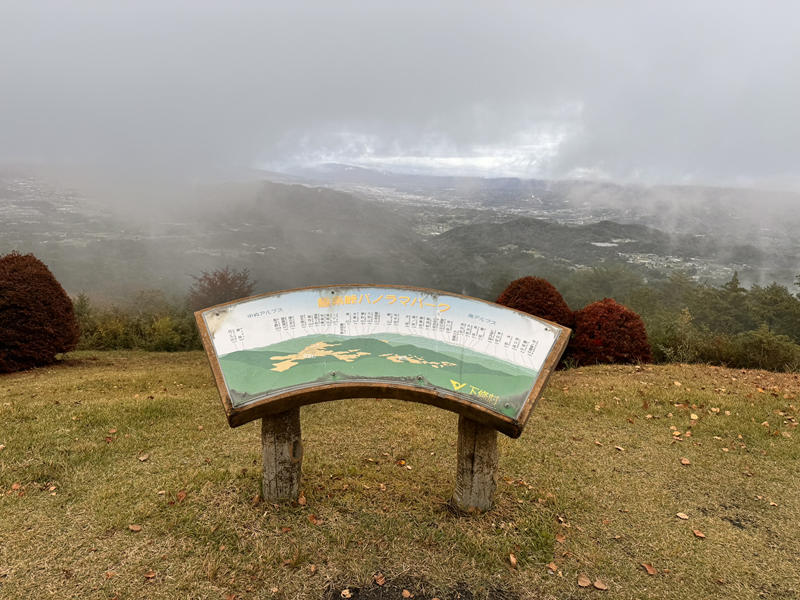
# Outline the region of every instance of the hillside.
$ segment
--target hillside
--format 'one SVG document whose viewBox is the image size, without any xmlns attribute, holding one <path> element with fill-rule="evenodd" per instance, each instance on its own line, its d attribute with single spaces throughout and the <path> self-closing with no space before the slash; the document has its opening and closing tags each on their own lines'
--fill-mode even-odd
<svg viewBox="0 0 800 600">
<path fill-rule="evenodd" d="M 12 541 L 0 547 L 0 597 L 26 598 L 45 590 L 56 597 L 197 598 L 341 598 L 342 590 L 400 598 L 404 588 L 417 599 L 494 598 L 537 600 L 596 596 L 602 592 L 577 586 L 581 573 L 609 588 L 608 596 L 621 599 L 793 598 L 800 594 L 796 531 L 800 513 L 797 427 L 798 375 L 710 368 L 704 365 L 598 367 L 556 372 L 519 440 L 500 436 L 499 478 L 494 509 L 484 514 L 461 515 L 447 506 L 454 487 L 457 416 L 429 406 L 386 400 L 344 400 L 301 409 L 304 450 L 302 485 L 305 504 L 264 504 L 259 498 L 261 449 L 258 422 L 229 429 L 204 353 L 181 354 L 81 353 L 49 368 L 0 377 L 0 539 Z M 387 580 L 383 587 L 374 582 L 379 573 Z"/>
</svg>

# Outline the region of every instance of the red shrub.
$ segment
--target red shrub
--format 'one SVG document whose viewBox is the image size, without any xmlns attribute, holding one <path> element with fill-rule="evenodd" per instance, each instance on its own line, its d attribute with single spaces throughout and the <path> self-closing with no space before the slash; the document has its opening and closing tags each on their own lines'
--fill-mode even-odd
<svg viewBox="0 0 800 600">
<path fill-rule="evenodd" d="M 605 299 L 593 303 L 575 313 L 575 331 L 570 350 L 570 356 L 579 366 L 597 364 L 651 362 L 651 349 L 644 324 L 639 315 L 612 299 Z"/>
<path fill-rule="evenodd" d="M 78 341 L 80 332 L 71 300 L 47 267 L 31 254 L 25 255 L 13 252 L 0 258 L 0 373 L 14 372 L 53 363 L 57 354 L 73 350 Z"/>
<path fill-rule="evenodd" d="M 497 303 L 559 324 L 571 328 L 574 322 L 574 315 L 556 288 L 545 279 L 528 276 L 511 282 L 497 299 Z"/>
</svg>

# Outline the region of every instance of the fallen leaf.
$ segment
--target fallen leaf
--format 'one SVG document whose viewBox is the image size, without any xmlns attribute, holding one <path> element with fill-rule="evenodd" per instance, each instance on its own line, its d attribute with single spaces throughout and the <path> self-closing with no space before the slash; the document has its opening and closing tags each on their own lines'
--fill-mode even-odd
<svg viewBox="0 0 800 600">
<path fill-rule="evenodd" d="M 699 418 L 697 414 L 692 413 L 690 416 L 690 419 L 693 420 L 698 420 Z"/>
<path fill-rule="evenodd" d="M 343 598 L 350 598 L 352 597 L 352 593 L 348 590 L 350 589 L 343 589 L 340 595 Z"/>
<path fill-rule="evenodd" d="M 301 493 L 297 501 L 300 506 L 306 506 L 307 502 L 305 495 L 302 493 Z"/>
<path fill-rule="evenodd" d="M 205 428 L 201 425 L 199 425 L 198 428 L 199 431 L 201 431 Z"/>
<path fill-rule="evenodd" d="M 646 572 L 650 575 L 656 575 L 657 571 L 656 570 L 651 564 L 647 563 L 641 563 L 641 566 L 645 568 Z"/>
<path fill-rule="evenodd" d="M 21 484 L 17 483 L 13 483 L 11 489 L 15 491 L 20 489 L 21 488 Z"/>
<path fill-rule="evenodd" d="M 775 506 L 779 506 L 774 502 L 770 502 L 770 506 L 777 507 Z"/>
<path fill-rule="evenodd" d="M 402 593 L 403 598 L 409 598 L 413 597 L 413 594 L 406 589 L 404 589 Z"/>
<path fill-rule="evenodd" d="M 237 595 L 232 593 L 233 594 L 230 594 L 226 595 L 225 599 L 228 600 L 238 600 L 238 596 Z"/>
<path fill-rule="evenodd" d="M 690 460 L 689 459 L 684 457 L 680 459 L 681 464 L 687 466 L 691 464 Z"/>
<path fill-rule="evenodd" d="M 262 498 L 261 497 L 261 496 L 257 494 L 251 500 L 251 506 L 256 506 L 261 503 Z"/>
<path fill-rule="evenodd" d="M 149 458 L 149 454 L 144 454 L 138 457 L 139 461 L 143 462 L 148 460 Z"/>
<path fill-rule="evenodd" d="M 282 527 L 281 530 L 282 533 L 288 533 L 292 531 L 292 527 Z"/>
<path fill-rule="evenodd" d="M 317 569 L 316 565 L 315 564 L 311 564 L 310 567 L 310 571 L 312 575 L 316 573 Z"/>
<path fill-rule="evenodd" d="M 563 534 L 557 534 L 555 537 L 556 541 L 559 543 L 564 544 L 566 540 L 566 536 Z"/>
<path fill-rule="evenodd" d="M 113 438 L 108 436 L 105 437 L 105 442 L 107 443 L 111 443 L 113 442 Z"/>
<path fill-rule="evenodd" d="M 385 491 L 387 490 L 387 486 L 383 483 L 380 484 L 380 489 L 381 491 Z"/>
<path fill-rule="evenodd" d="M 277 587 L 274 587 L 269 590 L 273 593 L 277 593 L 279 591 Z"/>
<path fill-rule="evenodd" d="M 619 451 L 624 451 L 624 448 L 620 446 L 615 446 L 615 449 Z"/>
<path fill-rule="evenodd" d="M 309 521 L 314 525 L 319 525 L 323 523 L 323 519 L 319 518 L 314 514 L 310 514 L 312 515 L 309 515 Z"/>
<path fill-rule="evenodd" d="M 693 530 L 694 535 L 699 538 L 706 538 L 706 536 L 699 530 Z"/>
<path fill-rule="evenodd" d="M 113 428 L 115 429 L 110 429 L 109 432 L 110 434 L 114 434 L 117 433 L 117 429 Z"/>
<path fill-rule="evenodd" d="M 186 498 L 187 494 L 185 490 L 180 490 L 177 494 L 176 498 L 179 503 L 183 501 Z"/>
<path fill-rule="evenodd" d="M 674 381 L 674 385 L 678 387 L 680 387 L 682 384 L 680 382 L 676 381 Z"/>
<path fill-rule="evenodd" d="M 227 548 L 227 546 L 225 545 L 221 545 L 219 548 L 220 551 L 225 551 Z"/>
<path fill-rule="evenodd" d="M 681 512 L 682 513 L 677 513 L 677 517 L 683 520 L 688 520 L 689 518 L 690 517 L 686 514 Z"/>
<path fill-rule="evenodd" d="M 142 530 L 142 526 L 137 524 L 131 524 L 130 523 L 129 528 L 132 532 L 139 532 Z"/>
<path fill-rule="evenodd" d="M 115 576 L 115 572 L 111 571 L 109 571 L 105 573 L 106 580 L 107 579 L 109 579 Z"/>
<path fill-rule="evenodd" d="M 144 574 L 144 577 L 147 579 L 152 579 L 156 577 L 156 573 L 152 570 L 151 570 Z"/>
<path fill-rule="evenodd" d="M 580 587 L 587 587 L 591 584 L 591 580 L 584 574 L 582 574 L 578 576 L 577 583 Z"/>
<path fill-rule="evenodd" d="M 512 568 L 516 568 L 518 563 L 517 559 L 514 553 L 510 553 L 509 556 L 509 560 Z"/>
<path fill-rule="evenodd" d="M 379 573 L 374 576 L 374 580 L 377 585 L 382 586 L 386 583 L 386 579 L 382 573 Z"/>
<path fill-rule="evenodd" d="M 593 584 L 596 589 L 601 590 L 608 590 L 608 588 L 602 581 L 598 579 Z"/>
<path fill-rule="evenodd" d="M 556 572 L 558 569 L 557 565 L 553 562 L 550 563 L 546 565 L 548 569 L 554 572 Z"/>
<path fill-rule="evenodd" d="M 4 445 L 0 444 L 0 451 L 4 450 L 7 447 Z"/>
</svg>

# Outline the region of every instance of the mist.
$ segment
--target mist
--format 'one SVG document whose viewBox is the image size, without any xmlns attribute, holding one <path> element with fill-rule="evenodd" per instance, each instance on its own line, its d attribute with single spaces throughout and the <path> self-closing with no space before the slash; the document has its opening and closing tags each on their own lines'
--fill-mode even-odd
<svg viewBox="0 0 800 600">
<path fill-rule="evenodd" d="M 283 168 L 325 162 L 340 162 L 415 172 L 544 178 L 575 178 L 650 184 L 706 184 L 799 190 L 800 186 L 800 80 L 799 6 L 792 2 L 652 2 L 532 2 L 526 3 L 428 2 L 144 2 L 0 3 L 0 159 L 103 165 L 108 168 L 190 173 L 191 177 L 235 167 Z"/>
</svg>

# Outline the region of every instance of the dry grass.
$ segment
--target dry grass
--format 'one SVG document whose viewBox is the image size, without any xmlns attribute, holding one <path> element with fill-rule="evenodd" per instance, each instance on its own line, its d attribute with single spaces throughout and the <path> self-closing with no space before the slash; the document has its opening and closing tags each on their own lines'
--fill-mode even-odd
<svg viewBox="0 0 800 600">
<path fill-rule="evenodd" d="M 59 366 L 0 378 L 0 502 L 0 597 L 171 598 L 304 598 L 337 597 L 344 586 L 366 592 L 379 571 L 391 582 L 401 582 L 420 598 L 461 596 L 519 598 L 581 598 L 606 594 L 615 598 L 790 598 L 800 594 L 798 433 L 793 429 L 799 382 L 796 375 L 733 371 L 699 366 L 588 368 L 557 373 L 520 440 L 501 439 L 500 479 L 494 511 L 476 516 L 457 515 L 447 505 L 454 484 L 456 416 L 437 409 L 392 401 L 346 401 L 303 408 L 305 506 L 252 504 L 260 483 L 259 431 L 254 423 L 232 431 L 227 427 L 205 358 L 200 354 L 81 353 L 71 356 Z M 576 581 L 581 572 L 606 583 L 609 592 L 578 588 Z M 640 563 L 650 563 L 659 573 L 650 577 Z M 513 551 L 520 564 L 512 570 L 508 557 Z M 549 574 L 546 565 L 554 561 L 560 573 Z M 315 526 L 308 518 L 312 513 L 323 521 Z M 676 442 L 670 425 L 683 433 Z M 687 437 L 693 412 L 698 418 Z M 400 458 L 413 468 L 395 466 Z"/>
</svg>

